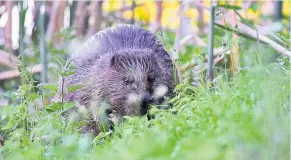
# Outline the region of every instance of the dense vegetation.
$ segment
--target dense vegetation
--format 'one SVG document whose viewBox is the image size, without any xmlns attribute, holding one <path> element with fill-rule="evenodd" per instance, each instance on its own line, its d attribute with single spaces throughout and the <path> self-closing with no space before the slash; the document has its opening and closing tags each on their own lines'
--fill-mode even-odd
<svg viewBox="0 0 291 160">
<path fill-rule="evenodd" d="M 114 131 L 105 130 L 95 137 L 89 134 L 82 134 L 78 133 L 78 127 L 87 122 L 87 118 L 79 120 L 77 116 L 72 116 L 67 122 L 62 114 L 71 108 L 76 104 L 62 102 L 48 103 L 48 98 L 56 95 L 63 96 L 57 83 L 64 77 L 73 73 L 73 67 L 67 58 L 70 52 L 78 47 L 84 37 L 77 34 L 82 27 L 76 29 L 73 24 L 54 35 L 56 42 L 52 39 L 48 39 L 47 48 L 50 83 L 41 83 L 40 73 L 32 73 L 26 69 L 26 65 L 39 63 L 41 52 L 38 42 L 33 42 L 26 46 L 22 63 L 18 68 L 21 74 L 19 78 L 2 81 L 0 85 L 5 91 L 0 90 L 0 99 L 8 100 L 4 106 L 0 106 L 0 159 L 70 159 L 120 159 L 125 160 L 150 159 L 218 159 L 255 159 L 290 159 L 290 66 L 289 57 L 281 53 L 273 46 L 256 37 L 248 35 L 240 30 L 254 31 L 258 19 L 266 19 L 270 21 L 270 17 L 256 16 L 251 19 L 246 19 L 237 12 L 243 8 L 226 4 L 216 14 L 216 18 L 222 21 L 216 21 L 214 36 L 214 49 L 223 48 L 222 52 L 215 57 L 224 57 L 214 65 L 214 78 L 213 82 L 206 81 L 206 74 L 205 67 L 209 41 L 208 26 L 199 29 L 199 33 L 190 39 L 197 37 L 201 43 L 195 42 L 183 43 L 178 50 L 174 46 L 183 42 L 182 36 L 178 38 L 176 30 L 185 30 L 184 38 L 192 34 L 187 26 L 180 25 L 174 30 L 170 27 L 162 27 L 156 34 L 172 56 L 179 51 L 177 60 L 175 64 L 179 71 L 183 70 L 179 76 L 182 81 L 175 87 L 175 94 L 165 105 L 170 109 L 160 109 L 156 106 L 152 106 L 150 112 L 155 118 L 148 120 L 147 116 L 141 117 L 124 117 L 124 122 L 115 126 Z M 279 21 L 283 27 L 276 33 L 266 33 L 266 37 L 285 49 L 290 48 L 290 34 L 285 26 L 289 25 L 286 15 L 288 10 L 286 1 L 283 13 L 285 17 Z M 232 26 L 225 21 L 229 18 L 221 15 L 224 11 L 236 11 L 236 15 L 245 26 L 242 30 L 239 25 Z M 260 3 L 255 2 L 246 10 L 259 13 Z M 100 27 L 110 26 L 116 19 L 109 19 L 104 22 L 100 22 Z M 143 10 L 138 8 L 136 16 L 136 25 L 142 16 Z M 170 14 L 165 18 L 176 25 L 178 21 L 173 22 Z M 80 113 L 87 117 L 87 111 L 81 107 Z M 87 4 L 79 3 L 80 10 L 85 9 Z M 239 55 L 236 67 L 234 58 L 235 54 Z M 73 86 L 69 91 L 78 90 L 79 86 Z M 171 12 L 171 8 L 166 8 L 166 13 Z M 179 9 L 180 4 L 178 2 L 175 9 Z M 83 14 L 78 19 L 82 22 Z M 102 4 L 94 1 L 97 6 Z M 151 26 L 142 26 L 149 29 Z M 128 15 L 129 20 L 132 15 Z M 171 109 L 168 104 L 172 104 Z"/>
<path fill-rule="evenodd" d="M 289 66 L 287 58 L 272 54 L 272 50 L 260 47 L 267 54 L 271 54 L 268 63 L 259 63 L 257 56 L 252 56 L 253 52 L 241 54 L 247 57 L 251 57 L 253 64 L 247 64 L 231 77 L 226 70 L 217 67 L 215 83 L 211 86 L 202 82 L 197 86 L 190 85 L 191 76 L 187 78 L 175 88 L 176 96 L 170 100 L 174 107 L 169 110 L 160 110 L 155 107 L 149 111 L 156 116 L 150 121 L 145 117 L 125 117 L 126 121 L 116 127 L 114 132 L 103 132 L 94 138 L 89 135 L 80 135 L 76 129 L 82 122 L 71 120 L 67 124 L 61 114 L 74 104 L 53 104 L 46 106 L 44 110 L 38 109 L 41 92 L 43 88 L 49 93 L 58 90 L 54 84 L 35 86 L 32 74 L 21 68 L 23 83 L 16 92 L 6 92 L 5 96 L 10 99 L 10 105 L 1 107 L 1 127 L 2 137 L 5 141 L 5 145 L 0 148 L 1 159 L 109 159 L 231 159 L 239 158 L 244 159 L 266 159 L 270 158 L 289 159 L 289 105 L 290 87 L 289 83 L 290 77 Z M 242 40 L 241 46 L 247 45 L 254 48 L 258 45 Z M 63 76 L 68 73 L 65 67 L 57 73 Z M 165 41 L 172 36 L 165 34 Z M 276 56 L 278 61 L 271 62 Z M 187 52 L 183 58 L 187 57 Z M 200 54 L 204 53 L 202 49 Z"/>
</svg>

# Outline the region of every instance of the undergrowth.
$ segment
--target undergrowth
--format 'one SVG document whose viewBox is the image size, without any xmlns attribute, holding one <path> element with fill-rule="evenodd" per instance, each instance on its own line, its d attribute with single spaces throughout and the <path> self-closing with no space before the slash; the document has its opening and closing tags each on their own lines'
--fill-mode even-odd
<svg viewBox="0 0 291 160">
<path fill-rule="evenodd" d="M 155 159 L 200 159 L 230 159 L 289 159 L 290 152 L 289 147 L 289 120 L 290 106 L 289 102 L 290 90 L 290 69 L 288 58 L 272 54 L 272 50 L 264 46 L 258 46 L 254 43 L 242 40 L 240 46 L 242 68 L 236 73 L 230 77 L 226 67 L 227 62 L 218 67 L 215 82 L 210 89 L 202 82 L 197 86 L 191 86 L 188 80 L 178 85 L 175 90 L 175 96 L 170 100 L 174 107 L 169 110 L 160 110 L 153 106 L 150 112 L 156 118 L 149 120 L 145 117 L 126 117 L 123 123 L 115 127 L 114 131 L 102 132 L 96 137 L 78 132 L 77 128 L 86 122 L 85 120 L 79 122 L 72 120 L 66 121 L 62 114 L 75 104 L 60 102 L 42 106 L 43 102 L 47 97 L 57 92 L 61 99 L 64 95 L 55 83 L 35 86 L 35 82 L 31 73 L 20 67 L 22 83 L 16 92 L 9 91 L 2 95 L 8 100 L 8 104 L 0 107 L 0 159 L 16 160 L 21 159 L 66 159 L 70 160 L 79 159 L 106 159 L 131 160 L 144 159 L 148 160 Z M 189 46 L 179 56 L 181 65 L 194 59 L 196 64 L 202 64 L 201 57 L 205 56 L 207 48 Z M 50 59 L 61 63 L 61 70 L 53 69 L 62 79 L 72 73 L 68 63 L 59 59 Z M 167 47 L 172 46 L 173 35 L 164 33 L 163 41 L 168 43 Z M 255 58 L 256 52 L 255 47 L 259 47 L 260 56 L 265 58 L 266 63 L 258 63 Z M 49 49 L 52 55 L 65 54 L 65 49 Z M 216 45 L 219 46 L 222 41 L 230 42 L 230 36 L 225 36 L 223 40 L 217 39 Z M 74 86 L 68 90 L 73 91 L 80 87 Z M 276 57 L 277 62 L 272 63 Z"/>
<path fill-rule="evenodd" d="M 176 95 L 171 101 L 174 106 L 171 110 L 160 110 L 154 107 L 149 111 L 156 116 L 151 121 L 144 117 L 125 117 L 126 121 L 115 127 L 115 132 L 103 132 L 94 138 L 89 135 L 79 134 L 76 128 L 79 124 L 72 122 L 66 123 L 62 115 L 63 111 L 70 108 L 71 104 L 62 103 L 60 107 L 39 110 L 37 101 L 40 97 L 39 89 L 35 89 L 27 71 L 22 71 L 22 75 L 25 80 L 16 93 L 9 96 L 18 101 L 17 105 L 7 105 L 0 108 L 1 135 L 5 142 L 4 146 L 0 147 L 0 159 L 122 159 L 126 160 L 147 159 L 264 159 L 288 159 L 289 153 L 289 96 L 290 92 L 289 77 L 289 72 L 279 64 L 275 63 L 266 67 L 256 65 L 250 69 L 240 70 L 230 81 L 224 74 L 220 74 L 212 88 L 208 88 L 202 83 L 199 87 L 194 87 L 185 82 L 178 85 L 175 90 Z M 32 115 L 28 109 L 33 109 Z"/>
</svg>

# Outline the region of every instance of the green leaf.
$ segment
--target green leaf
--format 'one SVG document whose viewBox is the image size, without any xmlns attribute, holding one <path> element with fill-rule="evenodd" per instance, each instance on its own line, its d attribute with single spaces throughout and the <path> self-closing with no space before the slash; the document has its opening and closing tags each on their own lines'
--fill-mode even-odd
<svg viewBox="0 0 291 160">
<path fill-rule="evenodd" d="M 70 40 L 75 39 L 77 36 L 76 35 L 72 35 L 67 38 Z"/>
<path fill-rule="evenodd" d="M 97 135 L 99 136 L 97 136 L 93 139 L 93 143 L 95 143 L 95 144 L 99 142 L 102 138 L 104 138 L 112 133 L 111 131 L 107 132 L 101 132 Z"/>
<path fill-rule="evenodd" d="M 70 102 L 72 103 L 65 103 L 63 106 L 64 111 L 65 110 L 69 110 L 71 108 L 75 106 L 75 102 Z"/>
<path fill-rule="evenodd" d="M 78 128 L 86 125 L 87 124 L 89 123 L 86 121 L 81 121 L 79 122 L 75 122 L 74 125 L 77 129 Z"/>
<path fill-rule="evenodd" d="M 53 54 L 62 54 L 63 55 L 67 53 L 68 52 L 64 49 L 60 49 L 53 48 L 49 49 L 49 52 Z"/>
<path fill-rule="evenodd" d="M 62 109 L 63 105 L 61 102 L 55 102 L 57 103 L 53 103 L 46 106 L 45 109 L 47 112 L 54 112 Z"/>
<path fill-rule="evenodd" d="M 56 69 L 58 70 L 53 69 L 53 71 L 57 74 L 62 77 L 66 77 L 74 74 L 76 72 L 74 71 L 60 70 Z"/>
<path fill-rule="evenodd" d="M 221 7 L 234 10 L 239 10 L 242 8 L 239 6 L 232 5 L 226 4 L 222 4 L 224 5 L 219 5 L 217 6 Z"/>
<path fill-rule="evenodd" d="M 48 90 L 52 91 L 56 91 L 57 93 L 58 89 L 58 86 L 55 84 L 41 84 L 42 88 Z"/>
<path fill-rule="evenodd" d="M 59 74 L 63 77 L 66 77 L 74 74 L 76 72 L 72 71 L 64 71 Z"/>
<path fill-rule="evenodd" d="M 73 92 L 83 87 L 81 86 L 83 85 L 73 85 L 75 86 L 71 86 L 67 88 L 68 92 Z"/>
<path fill-rule="evenodd" d="M 260 4 L 257 2 L 256 2 L 252 3 L 252 4 L 249 8 L 255 12 L 260 8 Z"/>
<path fill-rule="evenodd" d="M 129 121 L 133 120 L 134 118 L 127 116 L 123 116 L 123 118 Z"/>
<path fill-rule="evenodd" d="M 5 126 L 0 129 L 5 130 L 12 129 L 13 125 L 14 124 L 15 124 L 15 122 L 13 123 L 12 121 L 9 121 Z"/>
</svg>

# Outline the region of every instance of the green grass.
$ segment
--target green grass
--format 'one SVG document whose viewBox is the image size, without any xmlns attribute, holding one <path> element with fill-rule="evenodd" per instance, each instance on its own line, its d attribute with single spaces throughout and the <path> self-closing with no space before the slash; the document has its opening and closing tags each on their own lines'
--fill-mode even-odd
<svg viewBox="0 0 291 160">
<path fill-rule="evenodd" d="M 35 99 L 32 97 L 24 98 L 21 105 L 8 105 L 1 108 L 1 121 L 2 127 L 1 131 L 7 139 L 4 146 L 0 148 L 0 159 L 122 159 L 126 160 L 147 159 L 233 159 L 239 158 L 244 159 L 289 159 L 289 96 L 290 92 L 289 77 L 289 72 L 278 63 L 266 67 L 256 66 L 238 73 L 230 81 L 223 74 L 219 75 L 213 88 L 207 89 L 204 84 L 198 87 L 191 86 L 185 82 L 176 87 L 176 96 L 171 100 L 174 106 L 171 110 L 160 110 L 153 108 L 150 112 L 156 115 L 155 119 L 148 121 L 146 117 L 127 117 L 124 123 L 116 127 L 115 132 L 103 133 L 93 139 L 88 135 L 81 135 L 75 130 L 76 124 L 72 122 L 67 125 L 61 116 L 62 109 L 52 112 L 44 111 L 37 111 L 35 115 L 27 114 L 27 106 L 34 103 Z M 22 88 L 18 93 L 18 97 L 22 93 L 28 92 L 27 88 Z"/>
</svg>

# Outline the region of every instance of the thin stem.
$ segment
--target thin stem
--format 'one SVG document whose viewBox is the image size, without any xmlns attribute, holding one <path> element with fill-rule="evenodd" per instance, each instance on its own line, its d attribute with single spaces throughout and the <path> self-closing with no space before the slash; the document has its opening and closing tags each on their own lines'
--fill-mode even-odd
<svg viewBox="0 0 291 160">
<path fill-rule="evenodd" d="M 62 77 L 62 81 L 61 92 L 61 103 L 64 103 L 64 87 L 65 79 L 66 78 Z"/>
<path fill-rule="evenodd" d="M 209 44 L 208 49 L 209 47 L 208 54 L 208 58 L 207 75 L 207 80 L 211 82 L 212 82 L 213 78 L 214 78 L 213 71 L 213 54 L 214 32 L 214 16 L 215 6 L 211 5 L 210 12 L 211 12 L 210 16 L 209 33 Z"/>
<path fill-rule="evenodd" d="M 134 11 L 136 6 L 135 0 L 132 0 L 132 6 L 131 11 L 132 9 L 132 15 L 131 24 L 135 24 L 135 15 Z"/>
</svg>

